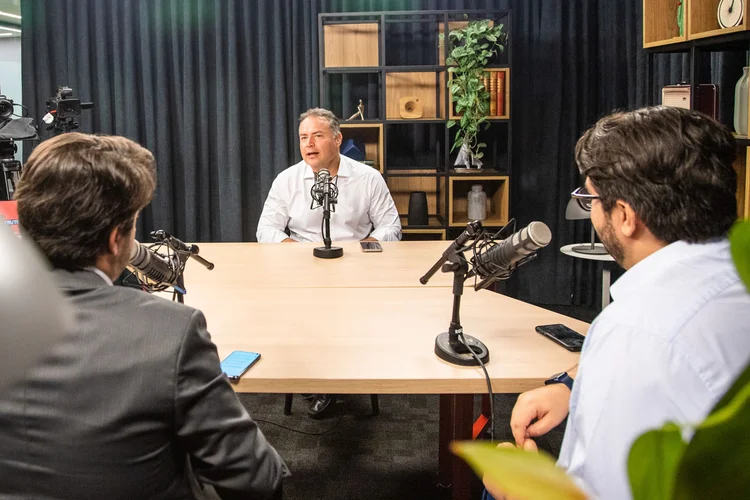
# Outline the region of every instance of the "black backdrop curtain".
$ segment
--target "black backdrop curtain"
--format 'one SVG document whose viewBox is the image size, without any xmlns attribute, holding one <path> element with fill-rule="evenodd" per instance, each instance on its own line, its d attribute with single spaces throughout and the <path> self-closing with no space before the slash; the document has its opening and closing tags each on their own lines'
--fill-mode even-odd
<svg viewBox="0 0 750 500">
<path fill-rule="evenodd" d="M 260 0 L 22 0 L 23 103 L 37 120 L 45 113 L 44 104 L 59 85 L 71 86 L 81 99 L 95 102 L 95 109 L 83 112 L 80 131 L 127 135 L 155 153 L 159 182 L 154 202 L 143 212 L 138 234 L 160 227 L 188 241 L 253 241 L 263 203 L 275 175 L 299 159 L 296 136 L 298 114 L 319 102 L 317 13 L 325 12 L 444 9 L 502 9 L 513 6 L 511 41 L 513 45 L 513 163 L 511 167 L 511 213 L 522 225 L 541 219 L 553 229 L 554 241 L 538 260 L 528 265 L 508 290 L 526 301 L 555 304 L 593 304 L 599 293 L 597 267 L 559 254 L 558 246 L 589 239 L 589 223 L 565 221 L 564 212 L 569 194 L 580 182 L 572 157 L 576 138 L 600 116 L 616 108 L 633 108 L 646 104 L 645 56 L 641 48 L 641 1 L 478 0 L 474 1 Z M 682 56 L 659 56 L 655 67 L 653 96 L 662 85 L 686 79 L 688 67 Z"/>
</svg>

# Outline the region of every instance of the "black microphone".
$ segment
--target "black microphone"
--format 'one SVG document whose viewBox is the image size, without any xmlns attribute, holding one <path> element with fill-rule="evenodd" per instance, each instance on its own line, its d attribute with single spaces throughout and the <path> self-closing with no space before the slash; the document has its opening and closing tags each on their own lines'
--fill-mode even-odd
<svg viewBox="0 0 750 500">
<path fill-rule="evenodd" d="M 144 275 L 150 279 L 161 284 L 172 285 L 176 282 L 178 275 L 177 269 L 173 262 L 157 254 L 136 240 L 131 253 L 130 264 Z"/>
<path fill-rule="evenodd" d="M 473 273 L 483 278 L 495 277 L 501 272 L 509 273 L 519 265 L 523 264 L 527 260 L 533 257 L 536 252 L 550 243 L 552 236 L 551 232 L 547 225 L 542 222 L 534 221 L 524 228 L 518 231 L 511 236 L 493 245 L 486 245 L 478 250 L 471 260 L 473 267 Z"/>
</svg>

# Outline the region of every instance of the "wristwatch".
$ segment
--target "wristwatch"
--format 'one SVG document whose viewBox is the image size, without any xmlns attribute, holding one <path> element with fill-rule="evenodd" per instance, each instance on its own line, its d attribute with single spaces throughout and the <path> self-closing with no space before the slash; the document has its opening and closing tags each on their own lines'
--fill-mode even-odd
<svg viewBox="0 0 750 500">
<path fill-rule="evenodd" d="M 573 387 L 574 379 L 567 374 L 567 372 L 562 372 L 555 375 L 545 381 L 545 385 L 559 384 L 563 384 L 569 388 L 572 392 Z"/>
</svg>

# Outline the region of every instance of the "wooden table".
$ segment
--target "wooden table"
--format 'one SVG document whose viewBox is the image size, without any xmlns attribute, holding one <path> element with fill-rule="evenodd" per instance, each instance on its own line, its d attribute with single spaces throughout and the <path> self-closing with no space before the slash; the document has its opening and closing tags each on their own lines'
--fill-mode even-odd
<svg viewBox="0 0 750 500">
<path fill-rule="evenodd" d="M 238 392 L 283 393 L 441 394 L 440 455 L 440 483 L 452 485 L 454 498 L 466 497 L 473 475 L 464 463 L 450 454 L 447 443 L 456 439 L 472 439 L 473 394 L 487 394 L 485 377 L 479 367 L 459 367 L 443 361 L 434 354 L 435 337 L 449 326 L 452 306 L 452 274 L 437 273 L 425 287 L 418 280 L 433 265 L 450 243 L 445 241 L 383 242 L 383 253 L 362 253 L 357 242 L 337 244 L 345 249 L 341 259 L 323 260 L 312 256 L 313 244 L 200 244 L 200 255 L 216 265 L 211 272 L 195 262 L 189 262 L 185 274 L 187 304 L 202 310 L 222 359 L 233 350 L 259 351 L 263 358 L 234 386 Z M 563 323 L 580 332 L 588 331 L 587 324 L 490 291 L 475 292 L 468 281 L 461 303 L 461 322 L 466 333 L 482 340 L 491 352 L 487 368 L 495 393 L 516 393 L 540 386 L 551 375 L 574 367 L 579 358 L 534 331 L 536 324 Z"/>
</svg>

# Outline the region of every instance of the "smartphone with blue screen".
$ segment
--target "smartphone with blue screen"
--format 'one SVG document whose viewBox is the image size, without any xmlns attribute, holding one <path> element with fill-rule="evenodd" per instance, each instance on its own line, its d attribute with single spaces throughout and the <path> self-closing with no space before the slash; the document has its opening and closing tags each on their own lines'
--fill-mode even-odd
<svg viewBox="0 0 750 500">
<path fill-rule="evenodd" d="M 242 375 L 260 359 L 261 355 L 255 352 L 234 351 L 221 362 L 221 368 L 223 372 L 229 379 L 231 381 L 235 382 L 239 380 Z"/>
</svg>

